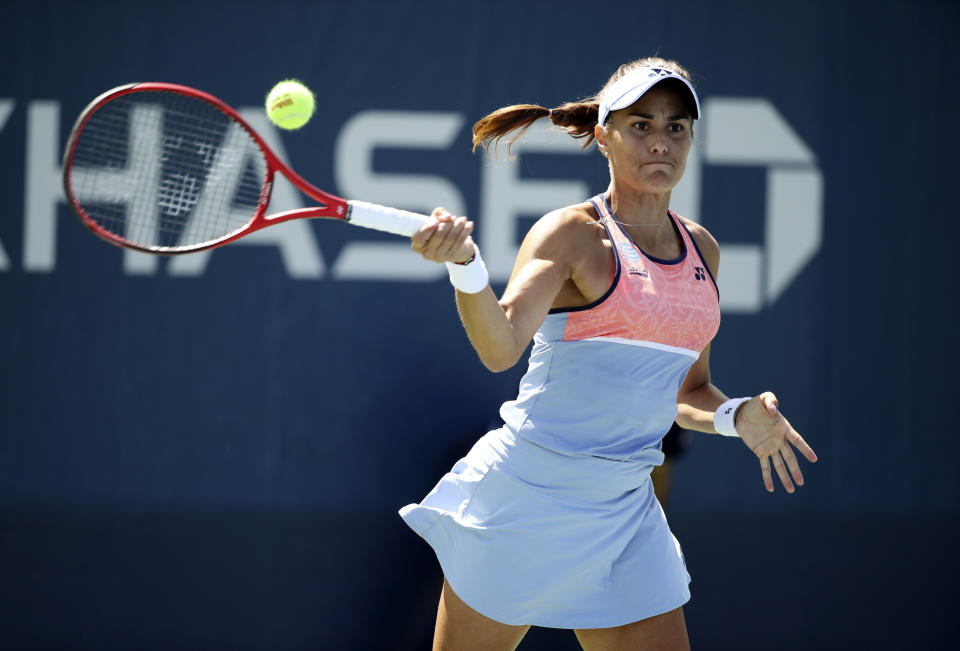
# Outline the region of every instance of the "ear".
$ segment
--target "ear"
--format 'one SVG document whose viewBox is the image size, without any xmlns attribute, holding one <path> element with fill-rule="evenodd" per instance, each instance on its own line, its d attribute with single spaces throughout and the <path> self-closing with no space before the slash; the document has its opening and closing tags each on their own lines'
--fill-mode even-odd
<svg viewBox="0 0 960 651">
<path fill-rule="evenodd" d="M 606 145 L 606 129 L 601 125 L 597 124 L 594 129 L 594 135 L 595 139 L 599 145 Z"/>
<path fill-rule="evenodd" d="M 603 126 L 598 124 L 594 129 L 594 136 L 599 150 L 602 155 L 607 156 L 607 141 L 606 139 L 607 135 L 606 130 Z"/>
</svg>

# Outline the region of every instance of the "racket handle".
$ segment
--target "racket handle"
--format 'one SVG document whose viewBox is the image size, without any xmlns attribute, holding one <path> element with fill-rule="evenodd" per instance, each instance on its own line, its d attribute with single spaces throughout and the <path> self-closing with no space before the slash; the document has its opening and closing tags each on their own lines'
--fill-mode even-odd
<svg viewBox="0 0 960 651">
<path fill-rule="evenodd" d="M 362 201 L 349 200 L 346 219 L 349 223 L 359 226 L 383 231 L 404 236 L 411 236 L 419 230 L 424 224 L 431 223 L 433 219 L 423 215 Z"/>
</svg>

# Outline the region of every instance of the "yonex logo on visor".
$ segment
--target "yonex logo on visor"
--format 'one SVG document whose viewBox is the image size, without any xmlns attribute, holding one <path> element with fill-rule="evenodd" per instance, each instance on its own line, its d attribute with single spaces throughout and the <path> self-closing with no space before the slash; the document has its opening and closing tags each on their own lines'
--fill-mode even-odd
<svg viewBox="0 0 960 651">
<path fill-rule="evenodd" d="M 604 124 L 611 112 L 625 108 L 633 104 L 651 88 L 658 83 L 666 79 L 677 79 L 687 87 L 694 101 L 695 109 L 694 119 L 700 119 L 700 108 L 699 99 L 692 85 L 686 79 L 674 72 L 663 68 L 642 67 L 633 70 L 622 77 L 615 82 L 600 95 L 598 124 Z"/>
</svg>

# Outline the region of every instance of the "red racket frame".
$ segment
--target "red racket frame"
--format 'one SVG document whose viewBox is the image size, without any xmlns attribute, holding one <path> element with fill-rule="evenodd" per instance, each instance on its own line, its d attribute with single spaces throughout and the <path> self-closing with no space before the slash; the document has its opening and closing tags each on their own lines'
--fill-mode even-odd
<svg viewBox="0 0 960 651">
<path fill-rule="evenodd" d="M 188 86 L 158 82 L 139 82 L 118 87 L 104 93 L 92 101 L 79 116 L 71 132 L 63 157 L 63 179 L 65 196 L 79 218 L 95 235 L 115 245 L 156 254 L 173 255 L 200 251 L 222 246 L 267 226 L 297 218 L 324 218 L 348 220 L 350 210 L 347 200 L 319 189 L 307 181 L 279 159 L 256 132 L 237 111 L 215 96 Z M 102 106 L 115 98 L 138 92 L 168 92 L 196 98 L 207 103 L 236 122 L 251 135 L 263 154 L 266 162 L 266 170 L 257 208 L 250 221 L 238 229 L 216 240 L 191 247 L 144 247 L 106 230 L 94 221 L 83 209 L 74 196 L 71 188 L 69 171 L 72 165 L 78 138 L 92 115 Z M 277 171 L 285 177 L 302 192 L 323 205 L 266 215 Z"/>
</svg>

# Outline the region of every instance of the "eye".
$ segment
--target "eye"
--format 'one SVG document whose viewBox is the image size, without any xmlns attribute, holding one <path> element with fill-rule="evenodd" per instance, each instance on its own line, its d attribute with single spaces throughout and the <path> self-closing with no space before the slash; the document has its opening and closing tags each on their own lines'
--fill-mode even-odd
<svg viewBox="0 0 960 651">
<path fill-rule="evenodd" d="M 668 126 L 668 130 L 672 132 L 677 133 L 682 132 L 685 128 L 684 124 L 678 123 L 673 123 Z"/>
<path fill-rule="evenodd" d="M 640 121 L 633 124 L 633 127 L 638 130 L 649 130 L 649 123 L 645 121 Z"/>
</svg>

